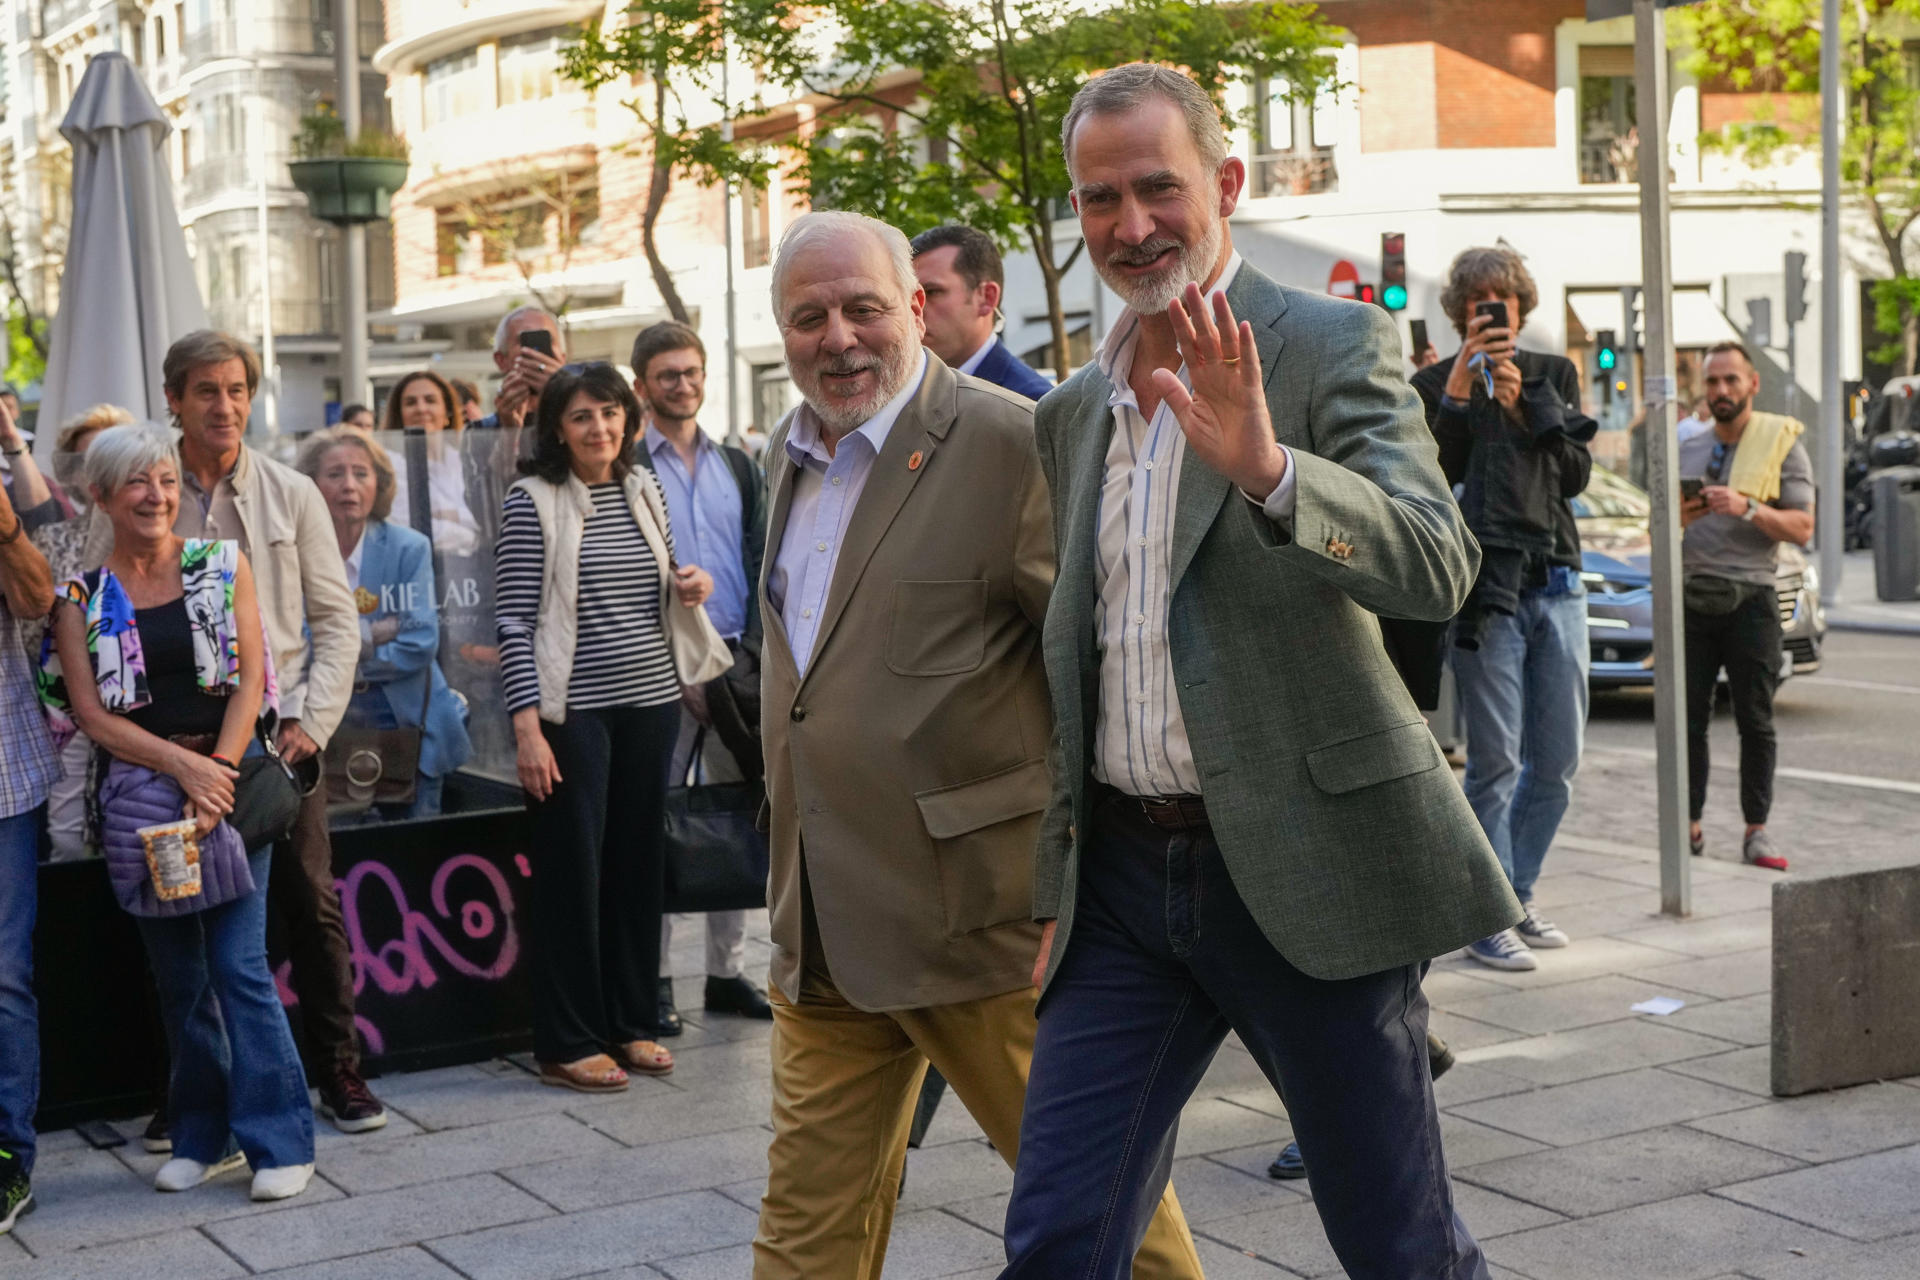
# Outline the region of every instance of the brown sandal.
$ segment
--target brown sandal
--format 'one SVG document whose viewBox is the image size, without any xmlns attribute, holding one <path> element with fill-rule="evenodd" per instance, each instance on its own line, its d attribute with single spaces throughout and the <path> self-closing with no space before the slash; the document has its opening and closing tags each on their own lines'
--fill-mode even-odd
<svg viewBox="0 0 1920 1280">
<path fill-rule="evenodd" d="M 629 1076 L 609 1055 L 596 1054 L 567 1063 L 539 1063 L 539 1079 L 543 1084 L 570 1089 L 584 1093 L 608 1093 L 624 1091 L 629 1087 Z"/>
<path fill-rule="evenodd" d="M 675 1065 L 671 1052 L 653 1040 L 635 1040 L 615 1047 L 612 1054 L 626 1069 L 634 1073 L 652 1076 L 663 1076 L 671 1073 Z"/>
</svg>

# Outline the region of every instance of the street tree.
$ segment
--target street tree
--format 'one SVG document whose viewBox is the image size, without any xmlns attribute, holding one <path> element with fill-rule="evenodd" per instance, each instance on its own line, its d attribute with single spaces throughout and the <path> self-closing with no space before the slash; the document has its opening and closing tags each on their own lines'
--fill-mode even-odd
<svg viewBox="0 0 1920 1280">
<path fill-rule="evenodd" d="M 1911 235 L 1920 219 L 1920 56 L 1911 37 L 1920 21 L 1920 0 L 1848 0 L 1842 5 L 1841 62 L 1846 95 L 1841 178 L 1867 214 L 1889 266 L 1889 278 L 1871 283 L 1876 330 L 1891 340 L 1874 355 L 1906 375 L 1920 372 L 1920 252 Z M 1782 152 L 1819 145 L 1820 47 L 1824 37 L 1821 0 L 1708 0 L 1703 4 L 1675 9 L 1669 14 L 1675 41 L 1687 49 L 1685 66 L 1704 80 L 1721 81 L 1738 90 L 1785 95 L 1776 111 L 1728 125 L 1709 141 L 1761 165 Z"/>
<path fill-rule="evenodd" d="M 1224 111 L 1228 86 L 1259 81 L 1280 97 L 1307 99 L 1334 88 L 1337 30 L 1308 4 L 1211 2 L 1197 0 L 919 0 L 729 0 L 724 18 L 715 4 L 680 0 L 629 11 L 625 26 L 584 39 L 569 59 L 568 74 L 591 85 L 645 77 L 653 98 L 636 106 L 659 150 L 705 182 L 724 177 L 763 184 L 774 165 L 768 151 L 784 152 L 814 208 L 846 208 L 882 218 L 909 235 L 944 222 L 964 222 L 992 236 L 1003 249 L 1030 249 L 1043 279 L 1054 369 L 1064 374 L 1070 366 L 1060 283 L 1084 248 L 1077 234 L 1064 244 L 1055 224 L 1071 216 L 1059 129 L 1077 88 L 1105 68 L 1136 60 L 1159 61 L 1189 69 Z M 688 129 L 667 110 L 673 76 L 710 89 L 723 26 L 740 60 L 757 69 L 757 97 L 725 111 L 756 134 L 752 151 L 717 125 Z M 815 107 L 806 125 L 776 138 L 765 135 L 766 105 L 783 95 Z M 655 186 L 665 189 L 658 160 Z"/>
<path fill-rule="evenodd" d="M 602 216 L 597 182 L 586 172 L 564 169 L 549 173 L 529 168 L 501 167 L 485 185 L 484 192 L 456 202 L 440 233 L 455 240 L 454 252 L 470 238 L 478 240 L 482 264 L 511 263 L 519 273 L 528 296 L 550 314 L 564 319 L 574 293 L 565 280 L 575 253 L 593 233 Z"/>
</svg>

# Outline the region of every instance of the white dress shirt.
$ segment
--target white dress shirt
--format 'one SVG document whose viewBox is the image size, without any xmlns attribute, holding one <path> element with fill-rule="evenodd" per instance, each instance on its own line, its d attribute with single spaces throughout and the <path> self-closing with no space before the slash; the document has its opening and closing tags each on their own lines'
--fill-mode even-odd
<svg viewBox="0 0 1920 1280">
<path fill-rule="evenodd" d="M 998 334 L 994 333 L 989 335 L 986 341 L 966 360 L 959 367 L 957 372 L 970 375 L 974 373 L 992 349 L 998 339 Z"/>
<path fill-rule="evenodd" d="M 357 591 L 360 585 L 365 541 L 365 528 L 356 541 L 352 552 L 344 558 L 344 562 L 349 591 Z"/>
<path fill-rule="evenodd" d="M 862 425 L 841 438 L 829 457 L 816 416 L 805 402 L 795 411 L 785 444 L 787 455 L 800 470 L 793 483 L 784 530 L 767 579 L 767 601 L 781 620 L 798 669 L 803 675 L 808 667 L 846 531 L 874 463 L 898 417 L 917 392 L 925 376 L 927 360 L 924 348 L 918 356 L 917 369 L 900 392 Z"/>
<path fill-rule="evenodd" d="M 1114 417 L 1100 501 L 1095 571 L 1098 600 L 1094 624 L 1101 654 L 1092 773 L 1096 780 L 1134 796 L 1200 795 L 1201 785 L 1177 692 L 1168 633 L 1173 525 L 1186 455 L 1185 436 L 1172 410 L 1163 402 L 1148 420 L 1129 384 L 1140 328 L 1139 317 L 1129 309 L 1109 333 L 1094 358 L 1113 386 L 1108 402 Z M 1268 519 L 1290 521 L 1294 505 L 1294 470 L 1290 453 L 1283 480 L 1261 505 Z M 1210 292 L 1225 292 L 1243 263 L 1236 251 Z M 1182 384 L 1192 385 L 1184 363 L 1177 372 Z"/>
</svg>

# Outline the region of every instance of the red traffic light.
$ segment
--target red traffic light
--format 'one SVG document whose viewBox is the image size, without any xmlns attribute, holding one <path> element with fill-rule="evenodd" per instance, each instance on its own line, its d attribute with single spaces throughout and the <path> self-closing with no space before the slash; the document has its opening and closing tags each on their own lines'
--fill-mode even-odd
<svg viewBox="0 0 1920 1280">
<path fill-rule="evenodd" d="M 1373 304 L 1377 302 L 1377 286 L 1372 283 L 1362 282 L 1357 286 L 1356 300 L 1363 303 Z"/>
<path fill-rule="evenodd" d="M 1405 233 L 1383 233 L 1381 238 L 1382 282 L 1389 285 L 1406 283 Z"/>
</svg>

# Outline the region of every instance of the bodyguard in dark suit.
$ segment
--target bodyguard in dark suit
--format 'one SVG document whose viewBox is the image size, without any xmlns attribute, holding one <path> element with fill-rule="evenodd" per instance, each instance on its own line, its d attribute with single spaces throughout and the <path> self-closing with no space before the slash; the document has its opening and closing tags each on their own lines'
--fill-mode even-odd
<svg viewBox="0 0 1920 1280">
<path fill-rule="evenodd" d="M 1427 1065 L 1424 962 L 1518 919 L 1519 905 L 1383 645 L 1375 614 L 1438 620 L 1455 614 L 1472 583 L 1479 555 L 1450 494 L 1384 312 L 1278 286 L 1233 252 L 1227 221 L 1245 184 L 1244 164 L 1226 155 L 1218 111 L 1183 73 L 1137 63 L 1105 72 L 1080 91 L 1063 125 L 1074 202 L 1095 268 L 1129 306 L 1091 363 L 1039 404 L 1035 436 L 1053 499 L 1058 570 L 1043 639 L 1055 718 L 1056 794 L 1037 844 L 1034 916 L 1044 922 L 1038 1038 L 1006 1231 L 1007 1277 L 1119 1280 L 1170 1170 L 1179 1115 L 1228 1031 L 1236 1033 L 1286 1100 L 1326 1233 L 1348 1274 L 1370 1280 L 1467 1280 L 1488 1274 L 1480 1251 L 1453 1208 Z"/>
<path fill-rule="evenodd" d="M 955 372 L 968 373 L 1037 402 L 1054 384 L 1020 360 L 995 334 L 1005 285 L 1002 257 L 990 238 L 974 228 L 946 224 L 921 233 L 911 241 L 916 274 L 925 293 L 926 346 Z"/>
</svg>

